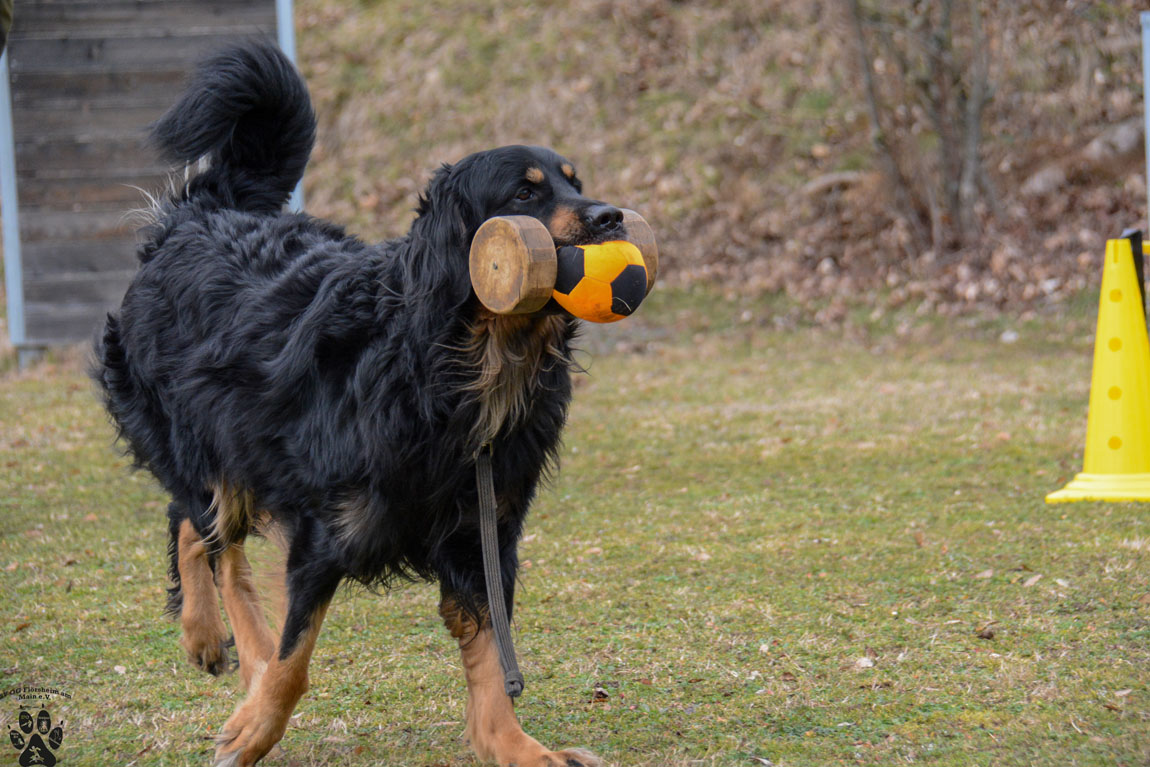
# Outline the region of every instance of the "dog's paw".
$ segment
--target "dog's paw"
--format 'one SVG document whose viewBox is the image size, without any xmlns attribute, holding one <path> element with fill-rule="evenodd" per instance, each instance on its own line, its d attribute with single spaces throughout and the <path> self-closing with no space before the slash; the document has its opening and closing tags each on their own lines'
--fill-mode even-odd
<svg viewBox="0 0 1150 767">
<path fill-rule="evenodd" d="M 588 750 L 576 748 L 557 752 L 552 752 L 545 755 L 546 761 L 546 767 L 602 767 L 602 760 Z"/>
<path fill-rule="evenodd" d="M 215 756 L 214 767 L 251 767 L 276 746 L 286 730 L 287 718 L 260 711 L 258 702 L 249 699 L 237 709 L 224 726 L 223 733 L 216 738 L 217 746 Z"/>
<path fill-rule="evenodd" d="M 589 751 L 577 748 L 554 752 L 545 752 L 537 757 L 519 761 L 513 760 L 506 762 L 506 767 L 602 767 L 603 763 L 601 759 Z M 504 763 L 500 761 L 501 767 L 503 767 Z"/>
<path fill-rule="evenodd" d="M 13 747 L 21 752 L 17 763 L 23 767 L 30 767 L 35 764 L 45 767 L 53 767 L 57 761 L 54 751 L 60 748 L 64 737 L 62 720 L 53 729 L 49 712 L 43 708 L 34 720 L 28 711 L 21 711 L 19 717 L 19 730 L 10 730 L 9 736 Z M 42 736 L 47 736 L 46 744 Z"/>
<path fill-rule="evenodd" d="M 232 657 L 231 650 L 234 646 L 234 639 L 207 631 L 186 631 L 180 642 L 186 653 L 189 664 L 214 676 L 219 676 L 233 670 L 237 665 Z"/>
</svg>

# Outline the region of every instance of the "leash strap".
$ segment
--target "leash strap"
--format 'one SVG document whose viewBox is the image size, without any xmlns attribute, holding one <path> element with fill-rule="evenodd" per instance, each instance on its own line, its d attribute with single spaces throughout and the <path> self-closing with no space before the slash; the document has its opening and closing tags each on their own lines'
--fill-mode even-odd
<svg viewBox="0 0 1150 767">
<path fill-rule="evenodd" d="M 480 451 L 476 465 L 476 474 L 479 503 L 481 547 L 490 618 L 501 668 L 504 674 L 505 693 L 513 699 L 521 695 L 524 687 L 524 680 L 518 666 L 511 636 L 501 576 L 498 539 L 497 516 L 497 504 L 492 473 L 490 445 L 485 445 Z"/>
</svg>

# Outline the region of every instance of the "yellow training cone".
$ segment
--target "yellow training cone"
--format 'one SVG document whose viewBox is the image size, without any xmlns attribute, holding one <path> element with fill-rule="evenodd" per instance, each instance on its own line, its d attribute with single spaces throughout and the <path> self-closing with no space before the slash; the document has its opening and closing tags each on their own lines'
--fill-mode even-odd
<svg viewBox="0 0 1150 767">
<path fill-rule="evenodd" d="M 1047 503 L 1090 500 L 1107 501 L 1150 501 L 1150 345 L 1148 341 L 1139 270 L 1135 263 L 1131 240 L 1141 240 L 1136 232 L 1134 238 L 1107 240 L 1096 337 L 1083 472 L 1079 474 L 1063 489 L 1045 496 Z"/>
</svg>

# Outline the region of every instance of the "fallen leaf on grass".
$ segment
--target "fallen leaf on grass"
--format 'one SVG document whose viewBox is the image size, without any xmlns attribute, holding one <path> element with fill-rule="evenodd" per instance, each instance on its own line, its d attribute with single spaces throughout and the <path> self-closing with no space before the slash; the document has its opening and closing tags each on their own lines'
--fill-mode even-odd
<svg viewBox="0 0 1150 767">
<path fill-rule="evenodd" d="M 1042 578 L 1042 574 L 1036 574 L 1027 579 L 1023 583 L 1023 587 L 1032 587 Z"/>
<path fill-rule="evenodd" d="M 916 543 L 919 548 L 925 547 L 927 543 L 925 533 L 919 530 L 913 532 L 913 537 Z"/>
<path fill-rule="evenodd" d="M 126 674 L 127 668 L 121 665 L 116 665 L 112 668 L 116 673 L 122 675 Z"/>
<path fill-rule="evenodd" d="M 98 520 L 98 516 L 94 513 L 90 513 L 84 516 L 83 521 L 90 522 L 94 522 Z"/>
<path fill-rule="evenodd" d="M 986 569 L 976 574 L 973 578 L 980 579 L 988 579 L 994 576 L 994 569 Z"/>
<path fill-rule="evenodd" d="M 1116 704 L 1110 703 L 1104 703 L 1103 707 L 1109 710 L 1118 712 L 1122 711 L 1122 707 Z"/>
<path fill-rule="evenodd" d="M 13 630 L 14 632 L 18 632 L 22 631 L 30 626 L 30 622 L 22 622 L 17 624 Z"/>
<path fill-rule="evenodd" d="M 993 625 L 987 625 L 976 630 L 976 636 L 982 639 L 989 640 L 995 638 L 996 632 Z"/>
<path fill-rule="evenodd" d="M 1126 689 L 1120 690 L 1115 692 L 1115 696 L 1120 698 L 1125 697 L 1132 693 L 1133 689 Z"/>
<path fill-rule="evenodd" d="M 872 658 L 864 656 L 857 659 L 854 664 L 856 668 L 861 669 L 873 668 L 875 664 L 874 660 Z"/>
</svg>

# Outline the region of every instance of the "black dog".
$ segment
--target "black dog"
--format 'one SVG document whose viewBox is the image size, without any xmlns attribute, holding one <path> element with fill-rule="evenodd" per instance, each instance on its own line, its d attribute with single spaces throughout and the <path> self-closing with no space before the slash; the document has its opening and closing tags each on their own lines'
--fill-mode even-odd
<svg viewBox="0 0 1150 767">
<path fill-rule="evenodd" d="M 461 649 L 468 690 L 466 734 L 478 756 L 505 765 L 599 765 L 585 750 L 550 752 L 522 731 L 505 694 L 488 618 L 478 531 L 475 465 L 480 449 L 490 444 L 498 499 L 503 594 L 510 610 L 517 567 L 516 545 L 537 484 L 554 461 L 571 394 L 569 348 L 576 322 L 568 316 L 494 316 L 478 304 L 467 269 L 470 240 L 482 222 L 495 215 L 530 215 L 545 223 L 558 244 L 587 244 L 625 237 L 620 210 L 584 197 L 571 164 L 548 149 L 512 146 L 474 154 L 435 172 L 407 236 L 376 245 L 365 244 L 333 224 L 280 210 L 305 168 L 316 130 L 306 86 L 286 58 L 270 44 L 252 44 L 217 55 L 199 70 L 183 97 L 153 128 L 153 141 L 172 159 L 186 164 L 206 156 L 208 166 L 161 202 L 138 255 L 142 266 L 98 344 L 94 375 L 104 390 L 106 405 L 135 458 L 170 491 L 171 609 L 181 614 L 184 646 L 192 663 L 216 674 L 226 668 L 228 634 L 218 614 L 217 585 L 234 634 L 241 677 L 250 694 L 223 727 L 216 754 L 217 765 L 254 765 L 282 736 L 293 708 L 307 687 L 307 667 L 326 608 L 343 578 L 375 586 L 398 576 L 439 580 L 442 616 Z M 284 548 L 286 605 L 282 635 L 273 635 L 262 615 L 242 546 L 248 533 L 269 536 Z"/>
</svg>

